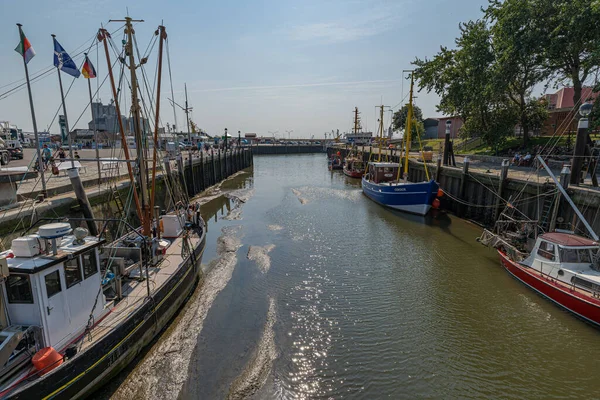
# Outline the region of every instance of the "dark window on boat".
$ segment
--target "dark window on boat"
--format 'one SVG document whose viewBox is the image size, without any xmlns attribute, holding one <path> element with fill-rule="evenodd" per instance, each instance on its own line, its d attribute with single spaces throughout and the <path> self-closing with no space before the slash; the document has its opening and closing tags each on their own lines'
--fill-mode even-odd
<svg viewBox="0 0 600 400">
<path fill-rule="evenodd" d="M 542 241 L 541 242 L 537 253 L 542 257 L 549 260 L 554 261 L 555 261 L 555 259 L 554 244 L 548 242 Z"/>
<path fill-rule="evenodd" d="M 45 276 L 45 281 L 47 297 L 49 298 L 58 293 L 62 291 L 61 285 L 59 271 L 57 270 Z"/>
<path fill-rule="evenodd" d="M 18 304 L 33 304 L 33 298 L 30 280 L 28 275 L 15 274 L 10 274 L 6 280 L 7 295 L 9 303 Z"/>
<path fill-rule="evenodd" d="M 577 286 L 583 288 L 596 292 L 600 292 L 600 285 L 596 284 L 593 283 L 587 280 L 574 276 L 571 280 L 572 283 Z"/>
<path fill-rule="evenodd" d="M 80 265 L 79 260 L 79 256 L 65 262 L 65 268 L 64 266 L 65 273 L 65 277 L 67 288 L 69 288 L 82 281 L 82 277 Z"/>
<path fill-rule="evenodd" d="M 82 255 L 83 264 L 83 268 L 84 280 L 91 276 L 95 274 L 98 270 L 97 265 L 96 255 L 94 249 Z"/>
<path fill-rule="evenodd" d="M 564 248 L 560 247 L 560 258 L 561 262 L 572 263 L 587 263 L 587 264 L 591 263 L 591 258 L 590 254 L 589 249 L 584 249 Z"/>
</svg>

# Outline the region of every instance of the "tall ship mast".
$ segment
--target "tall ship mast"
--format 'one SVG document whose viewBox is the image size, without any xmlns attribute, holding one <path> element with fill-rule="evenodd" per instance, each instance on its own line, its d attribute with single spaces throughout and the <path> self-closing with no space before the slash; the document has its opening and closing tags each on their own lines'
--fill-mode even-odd
<svg viewBox="0 0 600 400">
<path fill-rule="evenodd" d="M 123 21 L 127 40 L 122 44 L 125 57 L 119 58 L 117 69 L 129 68 L 131 91 L 131 111 L 136 148 L 134 159 L 129 151 L 122 120 L 118 118 L 125 162 L 128 167 L 133 203 L 140 225 L 136 227 L 123 218 L 92 218 L 93 222 L 104 226 L 96 236 L 80 226 L 86 219 L 71 218 L 52 221 L 43 219 L 32 225 L 23 236 L 13 240 L 11 249 L 0 253 L 0 338 L 0 398 L 80 398 L 88 396 L 127 366 L 164 328 L 183 304 L 200 279 L 200 266 L 206 242 L 206 229 L 197 204 L 192 204 L 174 187 L 175 183 L 164 170 L 165 184 L 173 206 L 161 213 L 156 205 L 156 191 L 158 148 L 158 132 L 163 44 L 167 38 L 166 29 L 161 24 L 155 32 L 159 42 L 157 66 L 156 98 L 154 102 L 154 129 L 151 164 L 144 130 L 140 94 L 136 69 L 143 68 L 148 59 L 136 60 L 137 49 L 132 22 L 140 22 L 127 17 Z M 114 104 L 119 115 L 119 90 L 116 86 L 108 46 L 117 47 L 107 30 L 100 29 L 96 40 L 104 46 Z M 107 224 L 117 224 L 122 235 L 112 242 L 106 236 Z"/>
</svg>

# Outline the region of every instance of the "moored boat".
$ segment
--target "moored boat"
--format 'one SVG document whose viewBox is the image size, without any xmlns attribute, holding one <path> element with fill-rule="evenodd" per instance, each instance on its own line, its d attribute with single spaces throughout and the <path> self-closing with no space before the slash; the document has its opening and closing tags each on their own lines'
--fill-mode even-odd
<svg viewBox="0 0 600 400">
<path fill-rule="evenodd" d="M 422 182 L 411 182 L 407 180 L 408 170 L 408 159 L 410 147 L 410 136 L 412 115 L 413 79 L 411 74 L 410 98 L 404 139 L 405 143 L 404 176 L 400 174 L 402 170 L 400 163 L 381 161 L 383 137 L 384 106 L 381 106 L 379 136 L 379 155 L 378 162 L 370 161 L 367 166 L 367 172 L 362 179 L 362 190 L 367 197 L 384 206 L 398 210 L 421 215 L 427 214 L 432 207 L 438 194 L 439 186 L 433 179 Z M 425 174 L 429 177 L 427 166 L 425 163 Z"/>
<path fill-rule="evenodd" d="M 506 211 L 502 213 L 493 231 L 485 230 L 479 240 L 482 243 L 497 249 L 503 268 L 512 276 L 544 297 L 581 318 L 599 327 L 600 325 L 600 245 L 598 236 L 574 204 L 542 158 L 538 156 L 538 160 L 554 181 L 557 187 L 588 231 L 590 238 L 575 234 L 571 231 L 554 231 L 552 222 L 550 232 L 537 235 L 539 228 L 537 221 L 526 219 L 509 206 L 507 210 L 513 210 L 513 215 L 507 215 Z M 569 169 L 565 166 L 562 173 L 566 176 L 570 175 Z"/>
<path fill-rule="evenodd" d="M 364 174 L 365 170 L 364 163 L 361 158 L 357 157 L 349 157 L 344 160 L 343 170 L 344 174 L 350 177 L 355 178 L 361 178 Z"/>
<path fill-rule="evenodd" d="M 338 150 L 338 152 L 334 154 L 328 159 L 328 169 L 331 170 L 340 170 L 343 168 L 342 157 L 341 159 L 341 154 Z"/>
<path fill-rule="evenodd" d="M 200 265 L 206 241 L 206 229 L 197 204 L 191 204 L 172 176 L 163 175 L 170 189 L 171 212 L 160 212 L 156 194 L 160 92 L 160 74 L 158 74 L 154 134 L 144 138 L 141 124 L 142 118 L 140 106 L 131 106 L 137 153 L 136 160 L 130 157 L 122 119 L 118 120 L 125 160 L 129 171 L 131 203 L 142 226 L 135 228 L 128 223 L 128 217 L 95 219 L 80 181 L 73 189 L 87 218 L 60 218 L 58 222 L 41 225 L 36 233 L 28 234 L 13 240 L 11 249 L 0 253 L 0 398 L 30 399 L 81 398 L 88 396 L 131 362 L 168 324 L 192 292 L 201 275 Z M 100 29 L 97 40 L 104 44 L 116 113 L 121 116 L 118 93 L 112 73 L 107 40 L 111 35 L 104 29 Z M 124 53 L 129 57 L 128 65 L 138 65 L 134 59 L 133 20 L 127 16 L 125 23 Z M 132 104 L 140 105 L 135 68 L 130 68 Z M 163 25 L 155 32 L 159 37 L 158 72 L 162 65 L 162 47 L 167 34 Z M 109 243 L 105 235 L 109 223 L 117 224 L 115 240 Z M 146 159 L 145 143 L 153 141 L 153 163 Z M 139 168 L 134 172 L 131 163 L 153 166 L 149 169 Z M 68 170 L 75 183 L 79 180 L 76 168 Z M 105 226 L 97 234 L 89 234 L 97 229 L 97 222 Z M 89 231 L 79 226 L 84 220 L 88 225 Z M 129 210 L 124 210 L 123 215 L 130 215 Z"/>
</svg>

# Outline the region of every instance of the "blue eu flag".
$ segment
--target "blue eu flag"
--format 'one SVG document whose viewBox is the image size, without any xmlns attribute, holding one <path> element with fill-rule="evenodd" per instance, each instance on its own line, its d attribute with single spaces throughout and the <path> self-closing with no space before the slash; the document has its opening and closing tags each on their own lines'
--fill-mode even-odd
<svg viewBox="0 0 600 400">
<path fill-rule="evenodd" d="M 80 72 L 76 65 L 69 55 L 68 55 L 64 49 L 54 37 L 54 64 L 57 68 L 70 75 L 76 78 L 80 77 Z"/>
</svg>

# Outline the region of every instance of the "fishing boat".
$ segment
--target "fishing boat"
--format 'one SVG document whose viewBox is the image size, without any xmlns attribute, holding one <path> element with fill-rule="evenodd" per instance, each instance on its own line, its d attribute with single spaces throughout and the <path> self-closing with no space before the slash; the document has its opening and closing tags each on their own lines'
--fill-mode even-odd
<svg viewBox="0 0 600 400">
<path fill-rule="evenodd" d="M 150 178 L 145 168 L 139 168 L 134 177 L 122 122 L 119 117 L 121 136 L 131 181 L 132 198 L 141 226 L 135 228 L 124 219 L 70 218 L 52 222 L 42 220 L 32 226 L 25 235 L 12 241 L 11 249 L 0 254 L 0 398 L 28 399 L 83 398 L 107 382 L 132 361 L 165 327 L 184 303 L 201 277 L 200 265 L 206 241 L 206 230 L 198 207 L 182 196 L 168 212 L 160 212 L 155 202 L 156 165 L 160 91 L 160 72 L 157 85 L 153 151 L 143 147 L 140 106 L 132 106 L 137 153 L 136 165 L 152 165 Z M 136 66 L 132 23 L 139 22 L 127 17 L 124 21 L 126 38 L 123 42 L 129 65 Z M 117 115 L 121 115 L 119 107 L 119 99 L 112 74 L 107 41 L 111 35 L 102 28 L 97 37 L 104 45 Z M 119 223 L 121 235 L 109 242 L 104 234 L 108 223 Z M 166 38 L 165 28 L 160 25 L 156 33 L 159 37 L 158 71 L 161 72 L 163 43 Z M 139 105 L 135 68 L 130 68 L 132 104 Z M 96 234 L 91 234 L 99 222 L 105 226 Z M 145 152 L 153 152 L 152 160 L 145 160 Z M 76 226 L 85 221 L 89 229 Z M 146 177 L 152 183 L 151 190 L 147 186 Z M 167 178 L 170 186 L 176 180 Z"/>
<path fill-rule="evenodd" d="M 365 195 L 381 205 L 405 212 L 421 215 L 427 215 L 438 195 L 439 185 L 434 179 L 429 179 L 428 167 L 424 163 L 427 181 L 421 182 L 408 182 L 408 160 L 410 148 L 410 138 L 412 114 L 413 88 L 414 82 L 411 73 L 410 97 L 406 127 L 404 136 L 405 148 L 404 171 L 403 178 L 400 174 L 402 170 L 400 163 L 390 162 L 386 152 L 382 160 L 382 146 L 384 142 L 383 132 L 384 106 L 380 108 L 380 121 L 378 141 L 378 161 L 368 161 L 366 174 L 362 177 L 362 188 Z"/>
<path fill-rule="evenodd" d="M 331 155 L 331 156 L 328 160 L 328 169 L 331 170 L 340 170 L 343 168 L 343 164 L 341 156 L 341 154 L 339 151 L 336 153 Z"/>
<path fill-rule="evenodd" d="M 365 172 L 364 163 L 361 156 L 357 155 L 352 155 L 344 160 L 343 170 L 344 174 L 350 177 L 355 178 L 361 178 Z"/>
<path fill-rule="evenodd" d="M 344 174 L 350 177 L 355 178 L 361 178 L 365 171 L 363 158 L 361 153 L 353 149 L 348 156 L 344 159 L 343 170 Z M 355 107 L 354 116 L 354 124 L 353 133 L 356 137 L 362 129 L 361 127 L 360 120 L 359 112 L 357 107 Z"/>
<path fill-rule="evenodd" d="M 600 327 L 600 243 L 597 235 L 571 200 L 568 194 L 539 155 L 538 160 L 554 181 L 561 194 L 571 206 L 587 230 L 590 237 L 575 234 L 571 231 L 561 231 L 550 228 L 549 232 L 537 235 L 540 229 L 537 221 L 521 218 L 517 220 L 515 213 L 507 216 L 507 211 L 502 213 L 493 231 L 485 230 L 479 240 L 483 244 L 497 249 L 502 265 L 509 274 L 541 295 L 586 321 Z M 570 176 L 569 167 L 564 167 L 561 175 Z M 530 242 L 534 243 L 533 247 L 528 246 Z"/>
</svg>

